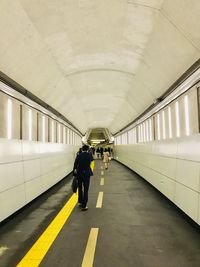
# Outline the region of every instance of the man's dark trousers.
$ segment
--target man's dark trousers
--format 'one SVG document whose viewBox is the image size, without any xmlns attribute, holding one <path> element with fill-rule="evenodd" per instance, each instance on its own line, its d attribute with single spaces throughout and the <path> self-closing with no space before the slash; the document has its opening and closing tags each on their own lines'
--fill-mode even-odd
<svg viewBox="0 0 200 267">
<path fill-rule="evenodd" d="M 84 174 L 78 177 L 78 202 L 81 203 L 83 208 L 85 208 L 87 204 L 88 200 L 88 193 L 90 182 L 90 176 L 88 176 Z"/>
</svg>

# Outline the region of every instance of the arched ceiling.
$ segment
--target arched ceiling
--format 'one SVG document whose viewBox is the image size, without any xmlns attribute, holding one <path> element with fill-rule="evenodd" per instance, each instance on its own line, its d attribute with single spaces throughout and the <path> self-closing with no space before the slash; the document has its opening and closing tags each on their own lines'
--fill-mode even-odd
<svg viewBox="0 0 200 267">
<path fill-rule="evenodd" d="M 200 0 L 74 0 L 0 0 L 0 70 L 33 93 L 52 106 L 65 116 L 78 128 L 84 133 L 89 128 L 107 128 L 112 132 L 116 132 L 135 118 L 158 97 L 184 72 L 200 57 Z"/>
</svg>

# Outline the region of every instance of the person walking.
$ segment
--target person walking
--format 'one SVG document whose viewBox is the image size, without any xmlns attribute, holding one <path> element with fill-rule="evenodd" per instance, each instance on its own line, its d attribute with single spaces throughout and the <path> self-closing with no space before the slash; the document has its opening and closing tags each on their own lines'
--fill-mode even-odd
<svg viewBox="0 0 200 267">
<path fill-rule="evenodd" d="M 100 147 L 101 160 L 102 158 L 103 160 L 103 154 L 104 150 L 103 147 Z"/>
<path fill-rule="evenodd" d="M 109 153 L 107 149 L 105 149 L 103 153 L 103 161 L 105 165 L 105 169 L 107 170 L 108 169 L 109 157 Z"/>
<path fill-rule="evenodd" d="M 76 154 L 77 157 L 82 151 L 82 148 L 80 148 L 78 152 Z"/>
<path fill-rule="evenodd" d="M 93 160 L 93 159 L 92 155 L 88 152 L 89 148 L 89 146 L 85 145 L 82 148 L 82 152 L 78 155 L 77 156 L 74 163 L 73 174 L 75 176 L 77 176 L 78 180 L 78 204 L 80 207 L 82 211 L 86 211 L 88 209 L 87 205 L 88 199 L 88 194 L 90 182 L 90 178 L 93 174 L 90 165 Z"/>
<path fill-rule="evenodd" d="M 99 160 L 100 154 L 100 148 L 98 146 L 96 150 L 97 157 Z"/>
</svg>

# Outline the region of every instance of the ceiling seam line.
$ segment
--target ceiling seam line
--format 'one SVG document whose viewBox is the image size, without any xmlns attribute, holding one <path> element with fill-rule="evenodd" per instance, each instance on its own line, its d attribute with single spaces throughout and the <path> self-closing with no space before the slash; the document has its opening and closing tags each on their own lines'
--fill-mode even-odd
<svg viewBox="0 0 200 267">
<path fill-rule="evenodd" d="M 100 71 L 104 71 L 119 72 L 127 75 L 134 76 L 135 76 L 135 74 L 130 72 L 116 69 L 112 69 L 96 68 L 91 68 L 93 69 L 88 69 L 76 71 L 70 73 L 66 73 L 65 76 L 66 77 L 74 75 L 78 75 L 78 74 L 90 72 Z"/>
<path fill-rule="evenodd" d="M 168 15 L 162 10 L 160 10 L 160 12 L 165 19 L 172 25 L 173 25 L 182 36 L 196 49 L 200 52 L 200 48 L 184 33 L 173 21 L 169 16 L 168 18 Z"/>
<path fill-rule="evenodd" d="M 161 8 L 157 8 L 152 6 L 150 6 L 143 4 L 138 3 L 130 2 L 127 0 L 127 4 L 134 5 L 135 6 L 139 6 L 147 8 L 152 9 L 159 11 L 161 10 Z"/>
</svg>

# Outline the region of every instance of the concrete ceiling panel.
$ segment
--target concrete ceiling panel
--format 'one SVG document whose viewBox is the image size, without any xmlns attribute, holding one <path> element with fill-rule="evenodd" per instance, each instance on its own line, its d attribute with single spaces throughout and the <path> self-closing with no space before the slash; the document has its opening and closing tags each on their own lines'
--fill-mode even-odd
<svg viewBox="0 0 200 267">
<path fill-rule="evenodd" d="M 199 20 L 200 8 L 200 0 L 122 0 L 118 1 L 114 0 L 47 0 L 0 0 L 0 34 L 1 38 L 0 47 L 0 70 L 59 111 L 82 131 L 86 132 L 88 128 L 107 128 L 113 132 L 117 131 L 134 119 L 158 97 L 185 71 L 200 57 L 200 24 Z"/>
</svg>

